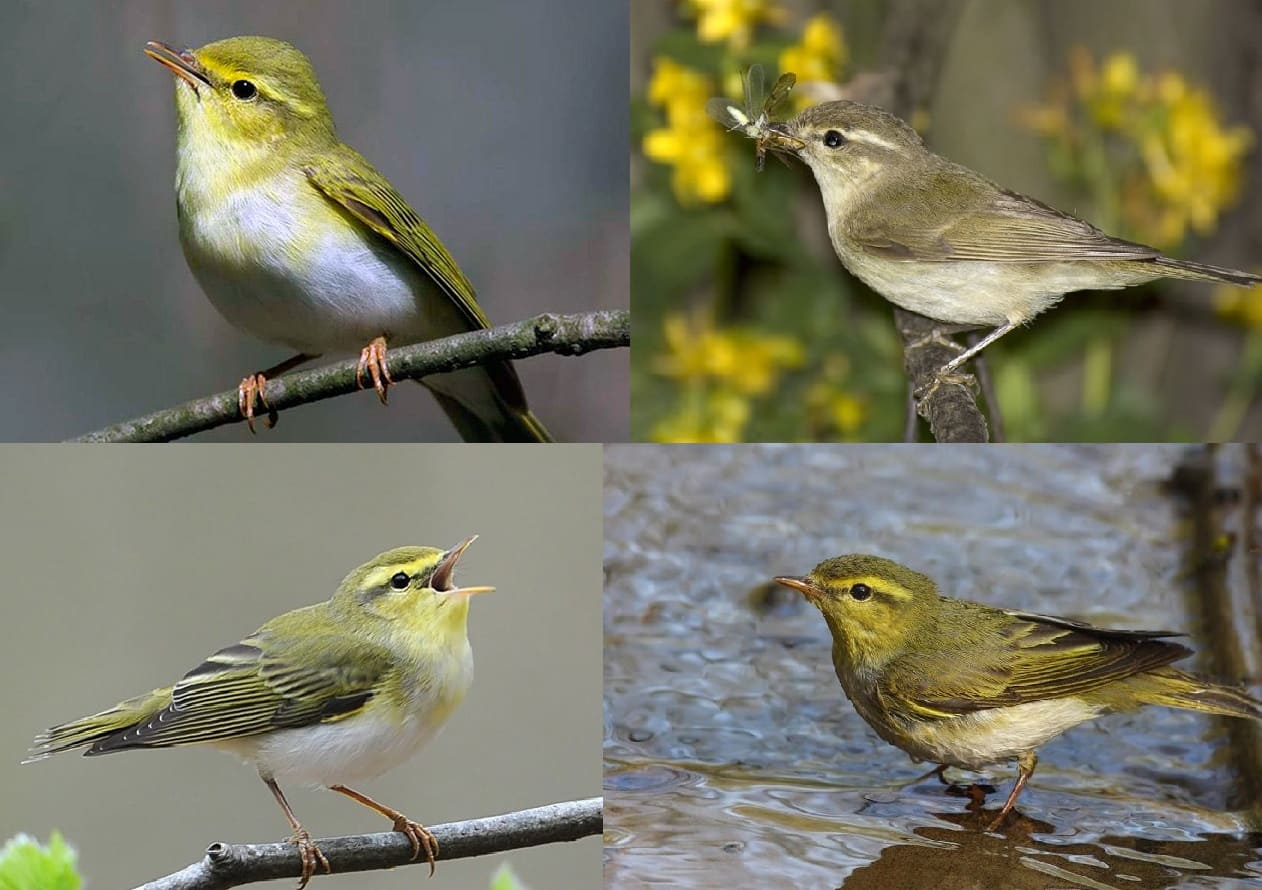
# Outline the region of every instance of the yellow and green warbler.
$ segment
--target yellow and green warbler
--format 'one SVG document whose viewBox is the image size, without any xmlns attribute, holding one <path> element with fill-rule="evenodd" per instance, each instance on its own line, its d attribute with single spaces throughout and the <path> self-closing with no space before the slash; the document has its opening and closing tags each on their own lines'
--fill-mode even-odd
<svg viewBox="0 0 1262 890">
<path fill-rule="evenodd" d="M 402 547 L 385 552 L 348 574 L 330 600 L 279 615 L 239 642 L 215 652 L 176 683 L 127 700 L 96 714 L 50 728 L 36 739 L 27 763 L 80 747 L 90 756 L 130 749 L 204 745 L 228 752 L 254 765 L 288 818 L 304 863 L 300 889 L 314 873 L 317 863 L 329 872 L 328 862 L 294 815 L 279 786 L 278 780 L 328 787 L 386 816 L 412 842 L 414 859 L 424 851 L 433 872 L 437 843 L 427 829 L 398 812 L 346 787 L 345 783 L 372 778 L 402 763 L 435 735 L 461 702 L 472 680 L 473 660 L 466 632 L 469 597 L 494 588 L 456 586 L 452 572 L 474 535 L 448 551 L 430 547 Z"/>
<path fill-rule="evenodd" d="M 338 140 L 325 98 L 308 58 L 288 43 L 263 37 L 234 37 L 183 52 L 151 40 L 144 52 L 175 73 L 178 120 L 176 189 L 181 243 L 190 269 L 216 308 L 233 325 L 257 337 L 292 348 L 299 354 L 271 368 L 245 377 L 238 388 L 240 410 L 252 429 L 256 400 L 266 407 L 266 380 L 320 354 L 361 350 L 357 378 L 369 376 L 383 403 L 390 380 L 384 361 L 387 344 L 403 345 L 489 327 L 469 281 L 431 229 L 368 160 Z M 547 431 L 529 409 L 523 389 L 511 362 L 501 361 L 423 379 L 463 438 L 470 441 L 551 441 Z"/>
<path fill-rule="evenodd" d="M 837 678 L 856 710 L 881 738 L 908 753 L 914 760 L 938 763 L 938 774 L 949 765 L 971 770 L 1016 759 L 1020 776 L 990 827 L 995 829 L 1009 813 L 1037 765 L 1036 748 L 1080 723 L 1108 713 L 1158 705 L 1228 716 L 1262 719 L 1262 703 L 1241 691 L 1184 673 L 1167 665 L 1192 653 L 1187 647 L 1164 639 L 1178 633 L 1103 629 L 1066 619 L 1003 609 L 941 596 L 933 579 L 890 560 L 870 555 L 847 555 L 825 560 L 804 577 L 776 577 L 778 583 L 798 590 L 821 611 L 833 638 L 832 657 Z"/>
</svg>

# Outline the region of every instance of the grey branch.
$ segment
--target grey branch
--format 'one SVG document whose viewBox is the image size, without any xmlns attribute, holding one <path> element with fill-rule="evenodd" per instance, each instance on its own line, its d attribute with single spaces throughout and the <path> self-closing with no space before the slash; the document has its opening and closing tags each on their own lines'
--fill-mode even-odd
<svg viewBox="0 0 1262 890">
<path fill-rule="evenodd" d="M 545 314 L 528 320 L 389 350 L 386 363 L 393 380 L 414 379 L 497 360 L 516 359 L 546 353 L 576 356 L 595 350 L 630 346 L 630 312 L 623 309 L 567 315 Z M 238 394 L 234 389 L 85 434 L 74 441 L 90 442 L 143 442 L 168 441 L 244 420 L 238 409 Z M 266 391 L 267 404 L 275 411 L 356 392 L 356 359 L 349 359 L 308 370 L 289 374 L 268 381 Z"/>
<path fill-rule="evenodd" d="M 917 108 L 927 107 L 935 89 L 953 31 L 953 24 L 961 9 L 960 0 L 891 0 L 887 7 L 881 59 L 890 79 L 889 110 L 905 119 L 910 119 Z M 940 442 L 984 442 L 988 440 L 986 422 L 976 402 L 973 388 L 950 383 L 940 387 L 917 407 L 928 422 L 934 438 Z M 947 334 L 959 329 L 901 309 L 895 309 L 895 321 L 904 345 L 904 362 L 911 392 L 930 383 L 936 370 L 958 354 L 942 342 Z"/>
<path fill-rule="evenodd" d="M 503 815 L 428 827 L 439 842 L 439 862 L 552 843 L 572 841 L 603 832 L 603 797 L 557 803 Z M 145 884 L 136 890 L 220 890 L 268 880 L 300 877 L 302 863 L 295 843 L 236 845 L 215 842 L 207 850 L 204 859 L 180 871 Z M 332 874 L 374 870 L 427 862 L 423 856 L 413 862 L 410 842 L 402 833 L 392 832 L 323 839 L 315 841 L 329 862 Z"/>
</svg>

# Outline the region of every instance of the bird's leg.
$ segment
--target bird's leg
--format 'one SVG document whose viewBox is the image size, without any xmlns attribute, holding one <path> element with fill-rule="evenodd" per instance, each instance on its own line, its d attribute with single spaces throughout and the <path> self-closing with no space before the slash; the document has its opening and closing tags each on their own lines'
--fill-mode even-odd
<svg viewBox="0 0 1262 890">
<path fill-rule="evenodd" d="M 253 421 L 256 400 L 269 410 L 265 423 L 269 429 L 275 425 L 278 415 L 272 410 L 265 397 L 265 389 L 268 378 L 277 376 L 317 356 L 300 353 L 270 368 L 244 377 L 238 386 L 238 406 L 240 414 L 244 417 L 251 432 L 255 432 Z"/>
<path fill-rule="evenodd" d="M 356 371 L 356 382 L 359 389 L 364 387 L 363 375 L 367 372 L 371 379 L 374 388 L 383 404 L 387 404 L 387 388 L 394 382 L 389 375 L 385 360 L 387 349 L 385 336 L 379 336 L 369 343 L 361 352 Z"/>
<path fill-rule="evenodd" d="M 937 372 L 938 377 L 950 375 L 960 367 L 979 353 L 986 347 L 1014 329 L 1020 322 L 1010 320 L 987 335 L 952 359 Z"/>
<path fill-rule="evenodd" d="M 913 779 L 909 784 L 917 784 L 931 777 L 936 777 L 940 783 L 950 786 L 954 784 L 945 779 L 945 771 L 949 766 L 946 764 L 939 764 L 929 771 Z"/>
<path fill-rule="evenodd" d="M 393 821 L 395 831 L 405 834 L 410 841 L 413 849 L 413 860 L 417 859 L 423 847 L 430 868 L 430 876 L 435 873 L 435 860 L 439 847 L 437 839 L 423 826 L 409 819 L 401 813 L 378 802 L 360 793 L 341 785 L 331 785 L 329 789 L 346 796 L 372 809 Z"/>
<path fill-rule="evenodd" d="M 1033 751 L 1022 752 L 1018 759 L 1019 775 L 1010 793 L 998 815 L 991 823 L 987 830 L 995 830 L 1013 808 L 1017 798 L 1034 772 L 1037 762 L 1037 754 Z"/>
<path fill-rule="evenodd" d="M 924 403 L 941 385 L 954 383 L 964 385 L 968 382 L 969 376 L 955 373 L 960 367 L 980 353 L 984 348 L 1015 328 L 1021 322 L 1010 320 L 1003 325 L 997 328 L 948 362 L 937 371 L 932 382 L 919 389 L 912 395 L 917 403 Z M 951 343 L 955 348 L 959 349 L 959 344 Z M 931 333 L 930 338 L 935 336 Z"/>
<path fill-rule="evenodd" d="M 302 863 L 302 872 L 298 890 L 303 890 L 314 873 L 317 862 L 322 866 L 326 874 L 331 873 L 331 868 L 326 858 L 312 840 L 308 832 L 301 826 L 276 782 L 268 777 L 263 780 L 283 810 L 291 826 L 293 833 L 292 841 L 297 845 Z"/>
</svg>

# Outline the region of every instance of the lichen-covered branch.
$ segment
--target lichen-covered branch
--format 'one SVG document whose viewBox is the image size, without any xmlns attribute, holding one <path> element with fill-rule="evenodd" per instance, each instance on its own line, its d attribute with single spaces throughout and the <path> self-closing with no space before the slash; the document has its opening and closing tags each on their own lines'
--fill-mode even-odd
<svg viewBox="0 0 1262 890">
<path fill-rule="evenodd" d="M 630 312 L 622 309 L 567 315 L 546 314 L 527 320 L 390 350 L 387 355 L 388 370 L 393 380 L 414 379 L 497 360 L 518 359 L 545 353 L 576 356 L 595 350 L 630 346 Z M 244 420 L 239 411 L 236 390 L 210 396 L 86 434 L 74 441 L 93 442 L 145 442 L 168 441 Z M 268 380 L 266 391 L 267 405 L 276 412 L 304 404 L 357 392 L 356 359 L 350 359 Z"/>
<path fill-rule="evenodd" d="M 439 843 L 438 870 L 443 861 L 472 857 L 526 847 L 576 840 L 603 832 L 603 797 L 559 803 L 492 817 L 428 827 Z M 298 848 L 292 843 L 237 845 L 214 843 L 207 850 L 204 859 L 180 871 L 142 885 L 138 890 L 220 890 L 268 880 L 299 877 L 302 869 Z M 315 841 L 329 862 L 332 874 L 383 869 L 411 864 L 427 864 L 424 856 L 413 862 L 410 841 L 401 832 L 384 833 L 323 839 Z"/>
</svg>

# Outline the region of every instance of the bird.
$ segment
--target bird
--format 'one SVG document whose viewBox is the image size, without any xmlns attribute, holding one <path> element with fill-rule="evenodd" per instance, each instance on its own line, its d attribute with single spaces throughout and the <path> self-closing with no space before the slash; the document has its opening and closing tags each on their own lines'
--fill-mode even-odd
<svg viewBox="0 0 1262 890">
<path fill-rule="evenodd" d="M 148 41 L 144 52 L 174 73 L 178 117 L 176 187 L 180 242 L 190 269 L 216 309 L 234 326 L 263 340 L 287 346 L 298 354 L 270 368 L 245 376 L 238 387 L 239 409 L 252 432 L 256 401 L 266 408 L 266 380 L 326 352 L 360 352 L 356 382 L 370 379 L 383 404 L 391 381 L 385 361 L 387 348 L 491 327 L 467 278 L 434 232 L 381 173 L 338 137 L 323 92 L 308 57 L 289 43 L 261 36 L 239 36 L 180 51 L 160 41 Z M 512 362 L 502 360 L 422 379 L 461 435 L 467 441 L 551 441 L 551 435 L 530 410 Z"/>
<path fill-rule="evenodd" d="M 882 108 L 841 99 L 808 107 L 790 120 L 750 127 L 760 146 L 803 161 L 813 173 L 823 198 L 831 244 L 844 266 L 883 298 L 904 309 L 946 323 L 993 330 L 946 363 L 919 395 L 924 400 L 942 383 L 962 380 L 954 372 L 1001 337 L 1038 316 L 1073 291 L 1123 288 L 1167 277 L 1251 286 L 1262 281 L 1253 273 L 1172 258 L 1149 246 L 1110 236 L 1082 219 L 1000 186 L 975 171 L 933 153 L 910 125 Z"/>
<path fill-rule="evenodd" d="M 1038 747 L 1073 727 L 1103 715 L 1157 705 L 1233 717 L 1262 719 L 1262 703 L 1243 691 L 1180 671 L 1168 665 L 1192 653 L 1188 647 L 1169 639 L 1182 634 L 1166 631 L 1104 629 L 1069 619 L 1000 608 L 941 595 L 932 578 L 884 557 L 856 553 L 822 561 L 806 576 L 777 576 L 774 581 L 798 591 L 821 612 L 832 636 L 832 659 L 837 679 L 858 713 L 882 738 L 917 760 L 939 764 L 938 775 L 948 766 L 972 770 L 1017 760 L 1018 778 L 989 829 L 999 827 L 1036 769 Z"/>
<path fill-rule="evenodd" d="M 295 816 L 278 782 L 283 781 L 326 787 L 382 814 L 411 842 L 414 860 L 424 851 L 433 874 L 438 841 L 424 826 L 344 784 L 375 777 L 401 764 L 434 737 L 461 702 L 472 682 L 473 658 L 466 631 L 469 597 L 495 588 L 455 585 L 452 572 L 475 535 L 448 550 L 431 547 L 403 547 L 386 551 L 348 574 L 328 601 L 281 614 L 239 642 L 214 652 L 175 683 L 126 700 L 104 711 L 50 728 L 36 738 L 25 764 L 78 748 L 91 757 L 126 750 L 201 745 L 226 752 L 252 764 L 286 816 L 302 859 L 301 890 L 320 866 L 329 873 L 330 864 Z"/>
</svg>

